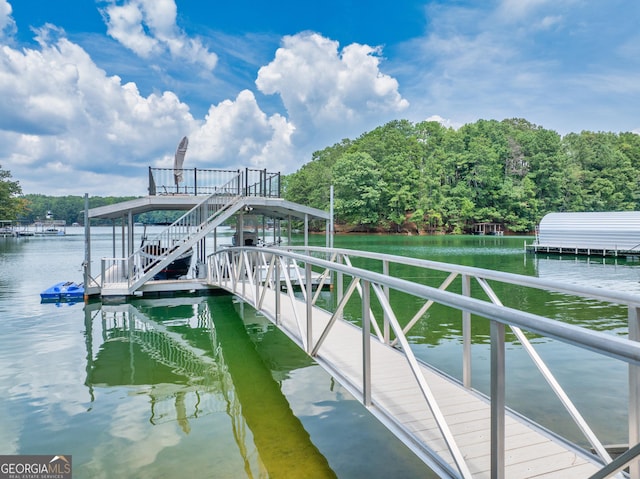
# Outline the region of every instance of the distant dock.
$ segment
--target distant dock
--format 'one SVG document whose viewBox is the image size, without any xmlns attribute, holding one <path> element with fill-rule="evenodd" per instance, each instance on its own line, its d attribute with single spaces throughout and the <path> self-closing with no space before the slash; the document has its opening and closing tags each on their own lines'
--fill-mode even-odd
<svg viewBox="0 0 640 479">
<path fill-rule="evenodd" d="M 612 257 L 619 257 L 637 260 L 640 256 L 640 211 L 625 211 L 623 212 L 587 212 L 553 213 L 547 214 L 541 221 L 536 231 L 536 240 L 531 244 L 525 244 L 525 250 L 534 253 L 565 255 Z"/>
</svg>

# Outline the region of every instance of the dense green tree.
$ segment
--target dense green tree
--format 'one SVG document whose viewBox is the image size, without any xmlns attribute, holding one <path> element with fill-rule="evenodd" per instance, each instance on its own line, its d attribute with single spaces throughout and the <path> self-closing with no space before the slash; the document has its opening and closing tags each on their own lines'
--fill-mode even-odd
<svg viewBox="0 0 640 479">
<path fill-rule="evenodd" d="M 359 152 L 357 153 L 346 153 L 339 158 L 333 167 L 333 173 L 335 189 L 335 212 L 337 221 L 344 221 L 360 225 L 375 226 L 381 218 L 380 212 L 381 208 L 380 202 L 381 194 L 385 187 L 378 165 L 368 153 Z"/>
<path fill-rule="evenodd" d="M 336 184 L 336 203 L 340 209 L 340 219 L 353 225 L 382 226 L 396 231 L 408 219 L 424 231 L 469 232 L 475 222 L 498 222 L 514 233 L 532 231 L 545 213 L 556 211 L 597 211 L 638 209 L 640 198 L 640 135 L 629 133 L 580 132 L 562 136 L 519 117 L 502 121 L 480 120 L 455 130 L 434 122 L 411 123 L 405 120 L 393 121 L 364 134 L 352 141 L 346 140 L 314 154 L 312 161 L 287 178 L 286 198 L 327 209 L 329 184 Z"/>
<path fill-rule="evenodd" d="M 284 197 L 291 198 L 305 199 L 304 204 L 321 209 L 328 209 L 330 198 L 330 187 L 333 180 L 332 169 L 338 158 L 346 152 L 347 152 L 352 142 L 346 139 L 342 142 L 313 153 L 311 161 L 302 166 L 296 174 L 285 177 Z"/>
<path fill-rule="evenodd" d="M 15 220 L 25 210 L 25 201 L 19 196 L 22 192 L 18 181 L 13 181 L 10 171 L 2 169 L 0 164 L 0 220 Z"/>
</svg>

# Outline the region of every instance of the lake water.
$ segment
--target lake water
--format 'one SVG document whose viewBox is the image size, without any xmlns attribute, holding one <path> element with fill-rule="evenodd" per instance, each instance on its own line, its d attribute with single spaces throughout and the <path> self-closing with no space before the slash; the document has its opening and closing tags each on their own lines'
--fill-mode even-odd
<svg viewBox="0 0 640 479">
<path fill-rule="evenodd" d="M 123 305 L 40 304 L 39 292 L 61 280 L 82 281 L 83 229 L 68 228 L 65 237 L 0 238 L 0 454 L 65 454 L 73 456 L 73 473 L 75 478 L 244 477 L 337 477 L 341 478 L 434 477 L 432 473 L 358 404 L 341 386 L 250 307 L 229 296 L 190 297 L 135 300 Z M 639 293 L 640 265 L 623 261 L 536 257 L 523 253 L 523 237 L 465 237 L 337 236 L 335 246 L 427 258 Z M 599 436 L 607 443 L 626 442 L 627 373 L 622 364 L 543 338 L 533 338 L 537 348 Z M 518 345 L 510 343 L 507 353 L 507 401 L 514 408 L 578 441 L 583 441 Z M 504 301 L 554 318 L 616 334 L 626 333 L 626 311 L 616 306 L 549 293 L 518 290 Z M 457 378 L 461 375 L 460 317 L 435 307 L 410 336 L 417 355 Z M 488 324 L 474 320 L 474 388 L 488 392 Z M 111 256 L 111 228 L 93 228 L 94 271 L 100 256 Z M 312 236 L 313 243 L 322 244 L 325 238 Z M 441 277 L 423 280 L 438 285 Z M 404 275 L 410 277 L 416 273 L 408 269 Z"/>
</svg>

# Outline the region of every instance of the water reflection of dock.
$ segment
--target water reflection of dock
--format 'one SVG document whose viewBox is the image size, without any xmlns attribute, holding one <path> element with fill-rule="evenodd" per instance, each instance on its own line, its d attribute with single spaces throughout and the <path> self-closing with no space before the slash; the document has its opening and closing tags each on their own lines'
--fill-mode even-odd
<svg viewBox="0 0 640 479">
<path fill-rule="evenodd" d="M 640 294 L 640 265 L 636 262 L 629 262 L 620 258 L 608 258 L 553 256 L 546 257 L 539 255 L 533 259 L 535 270 L 538 277 L 550 280 L 559 281 L 570 284 L 603 288 L 609 290 Z"/>
<path fill-rule="evenodd" d="M 221 302 L 209 302 L 200 297 L 190 298 L 160 299 L 115 305 L 88 304 L 85 309 L 87 356 L 87 384 L 94 399 L 96 389 L 126 386 L 135 386 L 150 397 L 149 422 L 154 426 L 175 420 L 185 435 L 191 432 L 192 422 L 207 414 L 221 413 L 229 416 L 235 441 L 243 461 L 249 470 L 255 469 L 251 476 L 261 477 L 260 471 L 266 468 L 270 477 L 281 477 L 293 470 L 301 470 L 324 477 L 335 477 L 323 455 L 317 449 L 299 420 L 292 412 L 278 384 L 258 353 L 241 320 L 226 310 L 217 315 L 209 308 L 216 308 Z M 305 367 L 313 363 L 305 354 L 298 354 L 298 360 L 288 363 L 295 367 Z"/>
</svg>

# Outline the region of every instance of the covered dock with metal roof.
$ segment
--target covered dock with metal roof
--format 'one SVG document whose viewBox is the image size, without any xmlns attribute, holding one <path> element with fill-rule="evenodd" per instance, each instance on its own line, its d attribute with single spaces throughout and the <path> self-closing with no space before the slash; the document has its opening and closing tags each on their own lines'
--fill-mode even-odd
<svg viewBox="0 0 640 479">
<path fill-rule="evenodd" d="M 546 253 L 594 256 L 640 256 L 640 211 L 618 211 L 616 212 L 563 212 L 549 213 L 542 218 L 536 231 L 536 238 L 535 242 L 527 246 L 527 250 L 536 253 Z"/>
<path fill-rule="evenodd" d="M 331 213 L 288 201 L 280 197 L 279 174 L 246 169 L 234 171 L 207 170 L 208 176 L 198 169 L 197 195 L 195 185 L 192 191 L 154 194 L 115 204 L 93 208 L 88 208 L 88 194 L 85 198 L 85 291 L 86 295 L 117 296 L 129 296 L 146 292 L 195 290 L 210 289 L 203 281 L 204 267 L 208 254 L 218 249 L 217 228 L 235 222 L 234 241 L 247 246 L 247 240 L 268 246 L 269 242 L 266 238 L 257 238 L 259 217 L 262 221 L 262 235 L 269 229 L 273 231 L 273 244 L 278 245 L 282 242 L 281 221 L 286 223 L 288 243 L 291 243 L 292 221 L 303 222 L 304 241 L 307 245 L 311 221 L 326 222 L 327 244 L 330 237 Z M 93 276 L 91 264 L 91 220 L 112 220 L 112 240 L 111 257 L 101 257 L 100 273 Z M 153 211 L 185 211 L 184 215 L 148 239 L 145 228 L 139 248 L 134 244 L 136 215 Z M 156 193 L 160 177 L 154 169 L 150 169 L 150 186 L 149 191 Z M 174 271 L 177 260 L 190 264 L 188 272 Z M 244 236 L 252 233 L 244 230 L 248 220 L 254 224 L 255 238 Z M 176 277 L 167 282 L 161 273 L 169 268 Z M 212 235 L 213 244 L 209 252 L 206 239 Z M 159 191 L 172 191 L 165 185 Z M 121 226 L 119 236 L 116 227 L 117 223 Z"/>
</svg>

